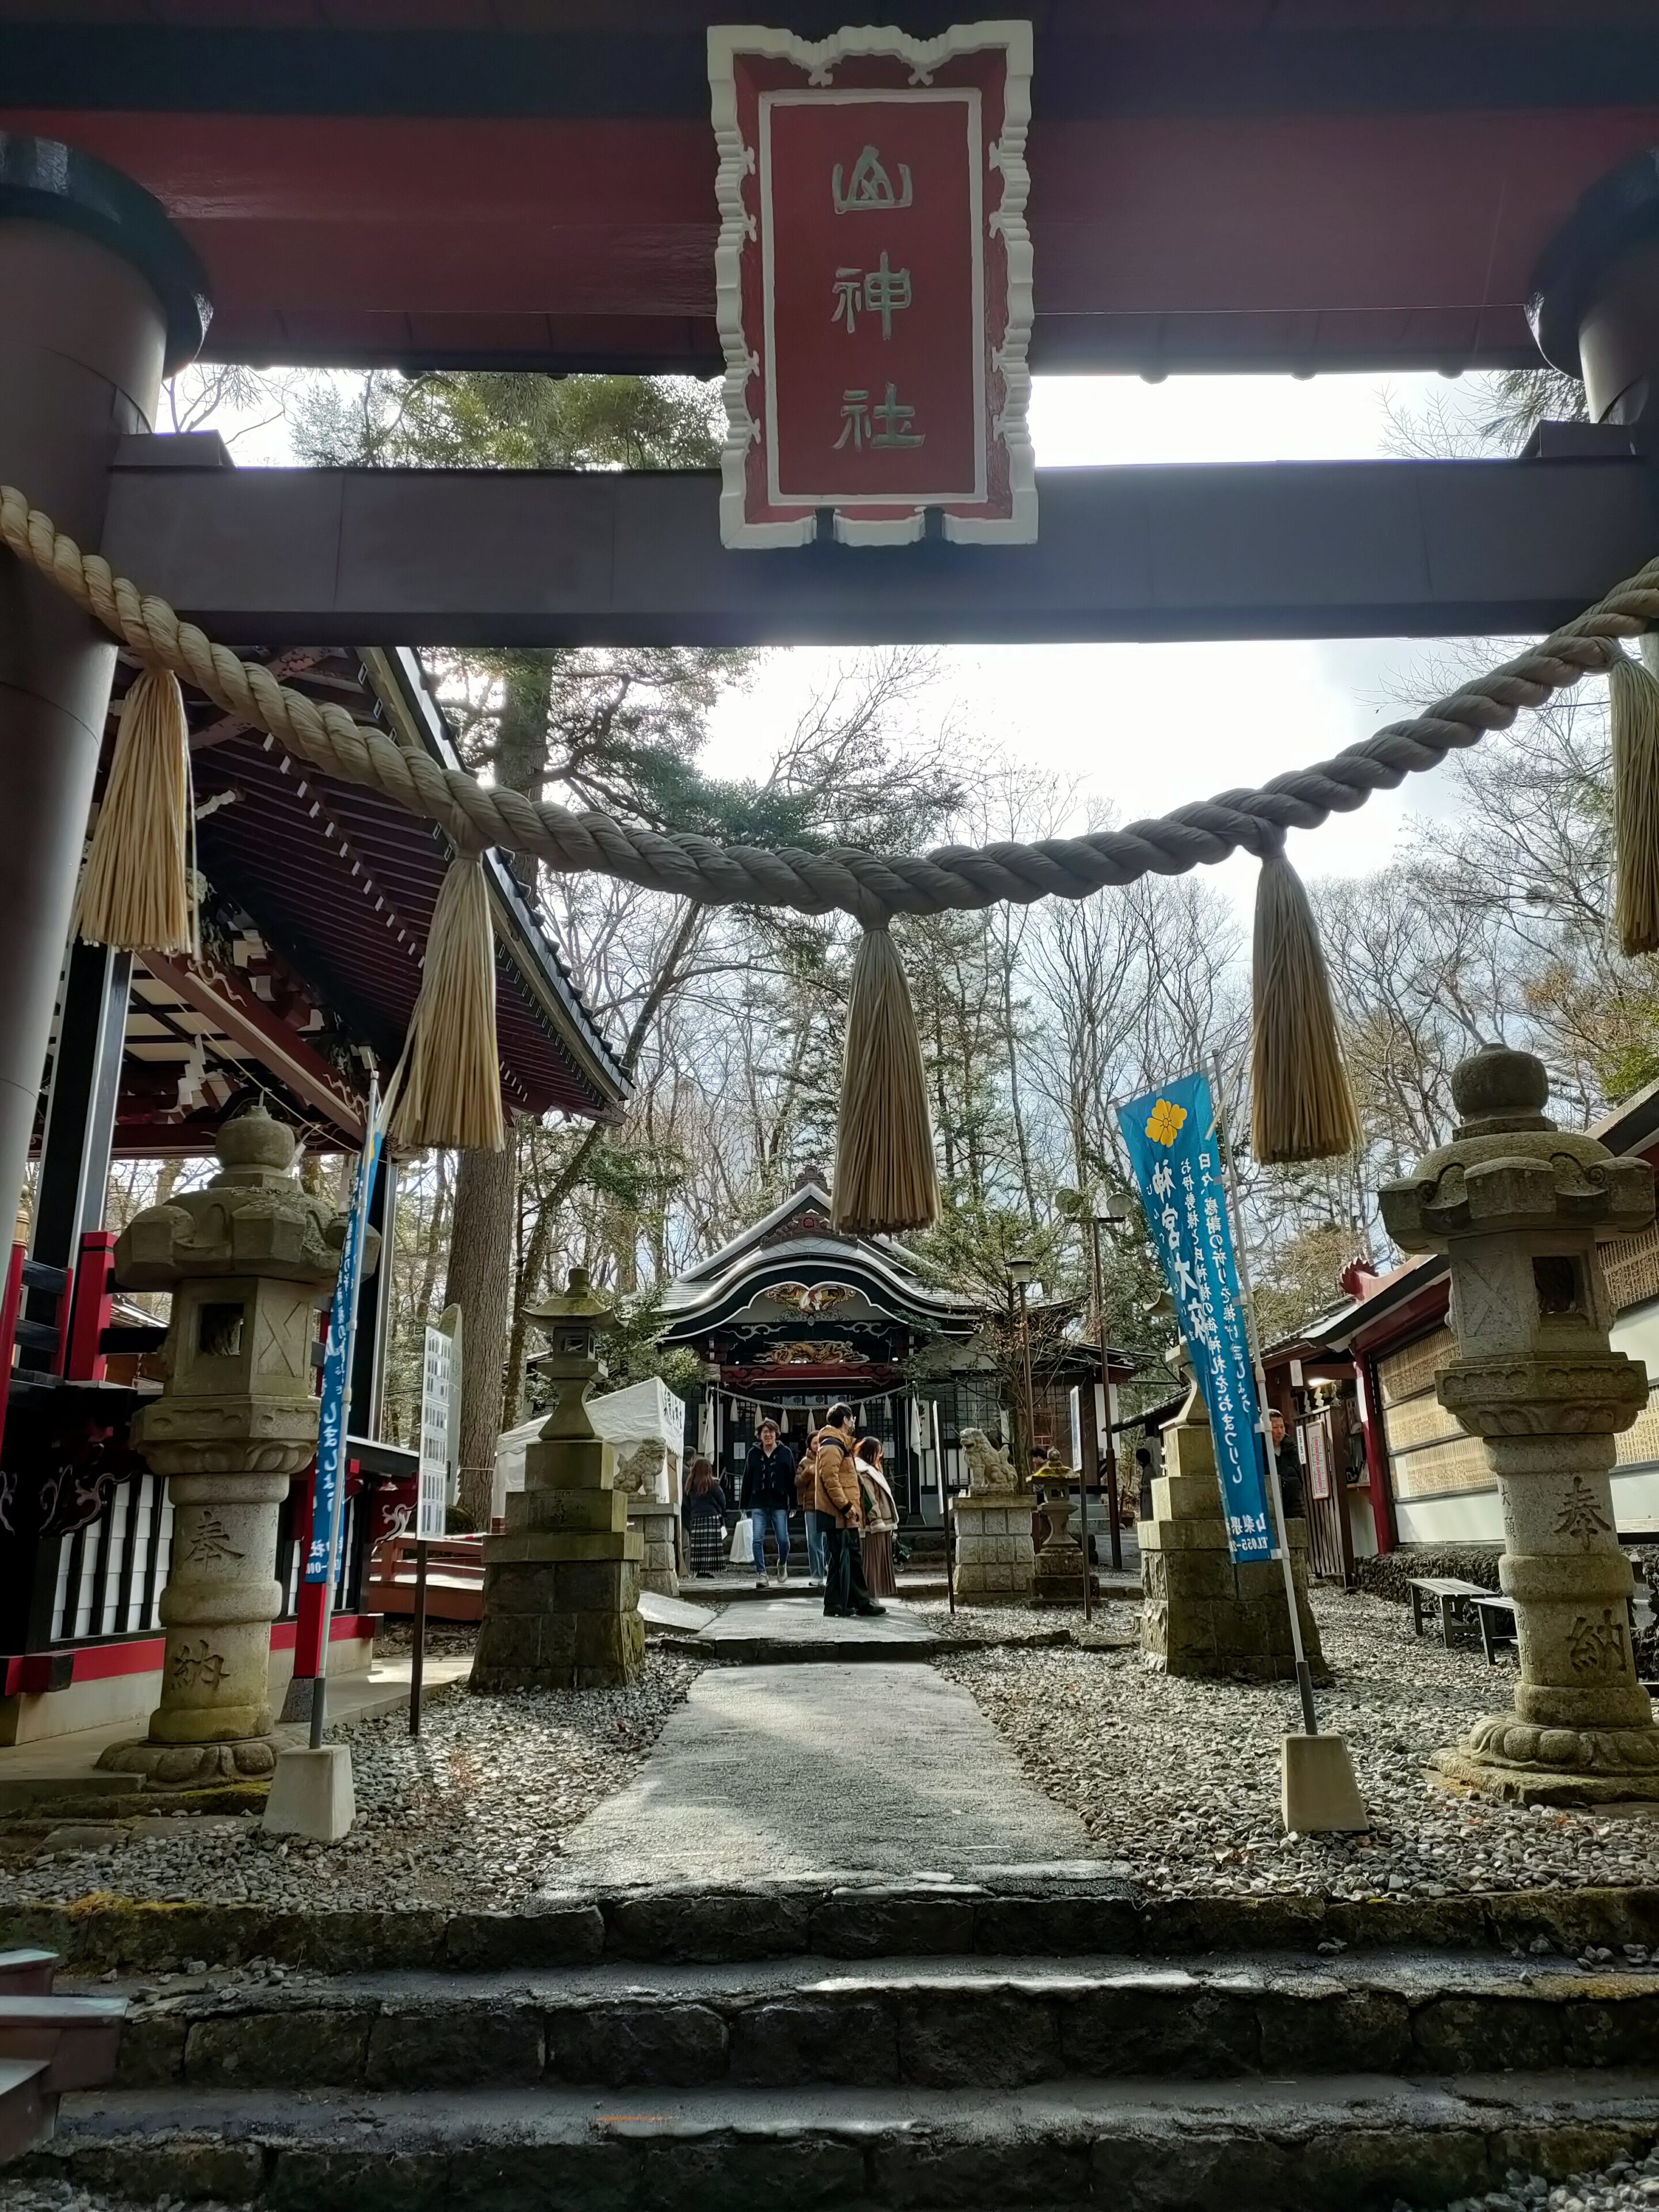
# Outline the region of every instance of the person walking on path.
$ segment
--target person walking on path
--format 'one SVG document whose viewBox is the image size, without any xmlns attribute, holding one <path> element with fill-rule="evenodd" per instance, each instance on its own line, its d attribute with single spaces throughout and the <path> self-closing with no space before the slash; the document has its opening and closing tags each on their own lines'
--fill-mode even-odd
<svg viewBox="0 0 1659 2212">
<path fill-rule="evenodd" d="M 828 1516 L 824 1615 L 830 1618 L 877 1615 L 886 1609 L 872 1597 L 865 1582 L 860 1556 L 860 1529 L 864 1513 L 854 1455 L 854 1428 L 850 1407 L 842 1403 L 830 1408 L 825 1425 L 817 1437 L 814 1508 Z"/>
<path fill-rule="evenodd" d="M 788 1446 L 781 1443 L 775 1423 L 769 1419 L 762 1420 L 757 1443 L 750 1447 L 740 1490 L 739 1506 L 750 1516 L 757 1589 L 768 1587 L 765 1545 L 769 1529 L 774 1536 L 778 1558 L 777 1581 L 786 1583 L 790 1549 L 789 1514 L 794 1498 L 794 1457 Z"/>
<path fill-rule="evenodd" d="M 693 1572 L 696 1578 L 707 1578 L 717 1573 L 725 1562 L 724 1516 L 727 1501 L 708 1459 L 698 1456 L 691 1464 L 683 1512 Z"/>
<path fill-rule="evenodd" d="M 815 1504 L 817 1443 L 816 1434 L 810 1433 L 797 1462 L 794 1477 L 796 1500 L 803 1513 L 808 1559 L 809 1589 L 820 1593 L 826 1588 L 827 1534 L 831 1523 L 830 1518 L 817 1510 Z"/>
<path fill-rule="evenodd" d="M 899 1517 L 896 1501 L 884 1474 L 883 1447 L 878 1438 L 868 1435 L 860 1440 L 856 1451 L 856 1464 L 864 1510 L 864 1526 L 860 1541 L 860 1554 L 866 1586 L 873 1597 L 896 1597 L 895 1540 Z"/>
</svg>

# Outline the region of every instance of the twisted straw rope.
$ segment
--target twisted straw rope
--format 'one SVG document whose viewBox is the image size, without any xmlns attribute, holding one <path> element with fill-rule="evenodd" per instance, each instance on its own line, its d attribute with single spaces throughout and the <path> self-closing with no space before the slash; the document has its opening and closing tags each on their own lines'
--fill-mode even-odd
<svg viewBox="0 0 1659 2212">
<path fill-rule="evenodd" d="M 667 834 L 488 786 L 356 722 L 339 706 L 311 701 L 209 639 L 160 598 L 143 594 L 99 556 L 85 554 L 15 489 L 0 484 L 0 538 L 18 557 L 58 585 L 148 665 L 165 667 L 329 777 L 374 788 L 412 812 L 441 823 L 464 850 L 494 846 L 532 854 L 562 872 L 600 872 L 711 905 L 778 906 L 811 914 L 841 908 L 876 927 L 894 912 L 921 914 L 1055 896 L 1075 898 L 1154 872 L 1175 875 L 1245 849 L 1261 857 L 1279 848 L 1288 829 L 1310 829 L 1467 746 L 1610 663 L 1620 641 L 1659 623 L 1659 559 L 1539 644 L 1409 720 L 1390 724 L 1328 760 L 1118 829 L 1077 837 L 937 848 L 923 855 L 880 854 L 848 845 L 815 851 L 727 846 L 695 835 Z"/>
</svg>

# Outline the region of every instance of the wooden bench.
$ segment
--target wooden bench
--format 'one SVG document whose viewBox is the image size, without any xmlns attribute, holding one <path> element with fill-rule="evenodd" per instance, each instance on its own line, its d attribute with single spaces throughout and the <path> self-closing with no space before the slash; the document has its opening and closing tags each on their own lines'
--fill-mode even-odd
<svg viewBox="0 0 1659 2212">
<path fill-rule="evenodd" d="M 1434 1605 L 1438 1607 L 1443 1644 L 1449 1649 L 1454 1620 L 1461 1613 L 1466 1620 L 1472 1600 L 1493 1595 L 1484 1587 L 1458 1577 L 1410 1577 L 1413 1632 L 1421 1636 L 1425 1611 Z"/>
<path fill-rule="evenodd" d="M 1483 1649 L 1488 1665 L 1497 1664 L 1496 1647 L 1502 1644 L 1512 1644 L 1517 1641 L 1515 1601 L 1507 1595 L 1487 1592 L 1472 1601 L 1480 1627 Z"/>
</svg>

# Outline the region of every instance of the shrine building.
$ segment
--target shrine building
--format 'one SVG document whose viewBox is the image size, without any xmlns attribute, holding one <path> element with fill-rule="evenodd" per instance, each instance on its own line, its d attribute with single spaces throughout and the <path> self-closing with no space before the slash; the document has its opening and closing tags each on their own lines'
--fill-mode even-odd
<svg viewBox="0 0 1659 2212">
<path fill-rule="evenodd" d="M 1011 1438 L 1010 1403 L 1023 1382 L 1000 1368 L 982 1332 L 994 1314 L 984 1299 L 939 1284 L 896 1240 L 836 1231 L 827 1181 L 811 1170 L 789 1195 L 738 1237 L 680 1276 L 664 1294 L 661 1346 L 694 1350 L 704 1361 L 704 1391 L 689 1419 L 687 1449 L 709 1457 L 730 1490 L 767 1415 L 796 1451 L 836 1401 L 851 1405 L 860 1431 L 878 1436 L 894 1494 L 906 1522 L 939 1525 L 944 1498 L 968 1486 L 962 1432 L 978 1428 L 996 1443 Z M 1097 1384 L 1115 1389 L 1133 1370 L 1129 1355 L 1107 1348 L 1105 1376 L 1096 1346 L 1070 1335 L 1036 1364 L 1032 1384 L 1035 1439 L 1039 1455 L 1054 1446 L 1092 1487 L 1100 1482 Z"/>
</svg>

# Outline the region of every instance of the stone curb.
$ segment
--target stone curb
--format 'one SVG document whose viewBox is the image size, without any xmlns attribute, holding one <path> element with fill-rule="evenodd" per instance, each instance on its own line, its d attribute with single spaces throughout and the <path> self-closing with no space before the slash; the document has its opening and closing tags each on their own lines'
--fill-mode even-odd
<svg viewBox="0 0 1659 2212">
<path fill-rule="evenodd" d="M 141 2004 L 127 2020 L 116 2087 L 144 2091 L 187 2087 L 190 2093 L 364 2089 L 397 2094 L 544 2085 L 793 2090 L 812 2086 L 969 2089 L 982 2083 L 987 2051 L 998 2053 L 994 2079 L 1004 2088 L 1055 2081 L 1403 2076 L 1653 2068 L 1659 2063 L 1659 1977 L 1652 1973 L 1494 1972 L 1442 1989 L 1419 1970 L 1287 1974 L 1262 1962 L 1185 1978 L 1160 1966 L 1136 1972 L 1079 1972 L 1061 1965 L 1044 1981 L 1028 1959 L 982 1980 L 914 1968 L 896 1981 L 849 1972 L 781 1987 L 609 1988 L 591 1996 L 580 1974 L 536 1987 L 459 1979 L 411 1990 L 404 1979 L 198 1991 Z"/>
<path fill-rule="evenodd" d="M 810 2109 L 712 2126 L 652 2112 L 516 2123 L 463 2097 L 447 2100 L 441 2124 L 410 2123 L 401 2099 L 365 2142 L 351 2142 L 352 2124 L 382 2111 L 374 2098 L 314 2109 L 300 2125 L 252 2113 L 216 2132 L 207 2113 L 195 2125 L 164 2106 L 113 2124 L 71 2115 L 63 2135 L 10 2169 L 21 2180 L 59 2179 L 143 2198 L 251 2200 L 275 2212 L 495 2212 L 507 2205 L 571 2212 L 799 2212 L 805 2206 L 1006 2208 L 1109 2203 L 1132 2212 L 1175 2206 L 1205 2212 L 1381 2212 L 1409 2189 L 1420 2204 L 1499 2189 L 1510 2166 L 1556 2179 L 1644 2153 L 1654 2136 L 1659 2106 L 1638 2087 L 1614 2103 L 1580 2102 L 1553 2084 L 1511 2075 L 1500 2094 L 1414 2096 L 1406 2082 L 1374 2082 L 1364 2107 L 1286 2100 L 1287 2082 L 1270 2111 L 1048 2111 L 1037 2120 L 979 2093 L 975 2112 L 877 2121 L 854 2109 L 844 2115 Z"/>
<path fill-rule="evenodd" d="M 803 1955 L 854 1959 L 890 1955 L 1173 1956 L 1215 1952 L 1310 1949 L 1328 1940 L 1352 1949 L 1504 1950 L 1540 1936 L 1565 1954 L 1633 1943 L 1659 1948 L 1659 1887 L 1490 1893 L 1436 1899 L 1376 1898 L 1355 1903 L 1296 1897 L 1204 1897 L 1135 1900 L 1125 1882 L 1027 1877 L 974 1886 L 831 1887 L 781 1885 L 741 1895 L 690 1889 L 565 1898 L 531 1911 L 270 1911 L 254 1905 L 149 1902 L 101 1891 L 70 1904 L 0 1907 L 0 1945 L 51 1948 L 75 1973 L 177 1972 L 185 1958 L 231 1966 L 258 1958 L 327 1972 L 397 1969 L 477 1970 L 590 1964 L 601 1959 L 718 1964 Z"/>
</svg>

